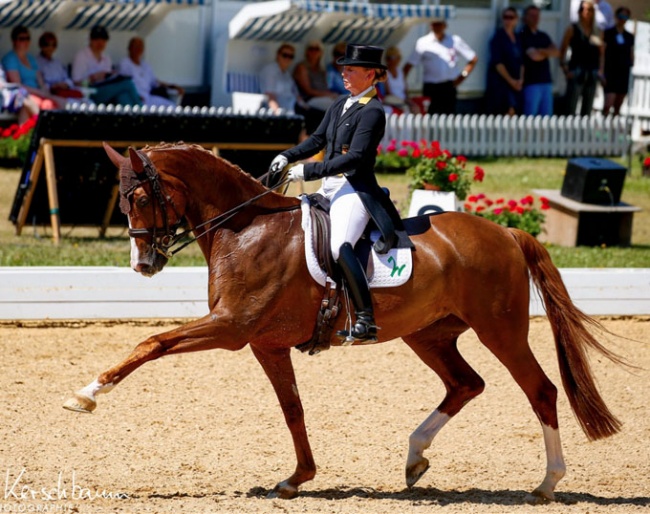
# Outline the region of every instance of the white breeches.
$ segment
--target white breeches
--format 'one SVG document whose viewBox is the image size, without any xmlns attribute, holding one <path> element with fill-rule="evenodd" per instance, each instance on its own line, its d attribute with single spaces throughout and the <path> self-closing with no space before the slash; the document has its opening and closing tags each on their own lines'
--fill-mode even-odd
<svg viewBox="0 0 650 514">
<path fill-rule="evenodd" d="M 340 246 L 347 242 L 354 246 L 363 233 L 369 220 L 370 216 L 357 193 L 345 178 L 332 177 L 324 180 L 319 192 L 321 194 L 330 200 L 331 237 L 330 241 L 333 260 L 338 260 Z"/>
</svg>

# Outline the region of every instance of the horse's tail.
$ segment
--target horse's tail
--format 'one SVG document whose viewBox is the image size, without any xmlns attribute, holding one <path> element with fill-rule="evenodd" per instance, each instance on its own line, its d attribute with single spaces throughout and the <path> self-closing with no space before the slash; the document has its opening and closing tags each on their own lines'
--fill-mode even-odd
<svg viewBox="0 0 650 514">
<path fill-rule="evenodd" d="M 591 347 L 618 364 L 625 364 L 622 358 L 601 345 L 589 331 L 588 327 L 608 332 L 601 324 L 578 309 L 571 300 L 558 269 L 553 263 L 546 249 L 533 236 L 519 229 L 510 229 L 512 235 L 524 254 L 533 281 L 541 293 L 546 311 L 553 331 L 563 385 L 574 413 L 582 429 L 590 440 L 596 440 L 613 435 L 621 429 L 622 424 L 609 410 L 596 387 L 586 352 L 586 347 Z"/>
</svg>

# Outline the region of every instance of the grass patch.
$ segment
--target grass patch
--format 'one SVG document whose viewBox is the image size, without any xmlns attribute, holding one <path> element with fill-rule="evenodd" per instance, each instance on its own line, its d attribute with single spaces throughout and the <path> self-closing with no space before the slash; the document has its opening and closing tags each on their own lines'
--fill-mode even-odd
<svg viewBox="0 0 650 514">
<path fill-rule="evenodd" d="M 126 229 L 121 227 L 110 227 L 104 239 L 98 238 L 99 228 L 63 226 L 62 239 L 58 246 L 53 244 L 49 226 L 24 227 L 21 236 L 15 235 L 15 227 L 8 219 L 9 213 L 20 177 L 20 169 L 0 169 L 0 266 L 129 266 L 130 244 Z M 623 201 L 641 207 L 644 211 L 635 214 L 632 239 L 633 246 L 629 248 L 617 248 L 586 247 L 570 248 L 547 246 L 557 267 L 650 267 L 650 178 L 641 176 L 640 162 L 634 160 L 631 172 L 626 179 L 622 197 Z M 468 162 L 468 166 L 480 165 L 486 172 L 484 183 L 473 185 L 472 193 L 484 193 L 491 197 L 520 198 L 531 193 L 532 189 L 561 189 L 567 159 L 527 158 L 476 159 Z M 405 175 L 381 174 L 379 178 L 380 183 L 390 189 L 393 197 L 404 214 L 408 211 L 408 198 L 407 181 Z M 191 245 L 170 260 L 170 266 L 194 266 L 205 265 L 205 261 L 197 245 Z M 302 186 L 308 191 L 315 191 L 318 183 L 309 183 Z M 288 194 L 298 194 L 300 186 L 293 183 Z M 620 159 L 611 159 L 626 166 L 626 162 Z"/>
</svg>

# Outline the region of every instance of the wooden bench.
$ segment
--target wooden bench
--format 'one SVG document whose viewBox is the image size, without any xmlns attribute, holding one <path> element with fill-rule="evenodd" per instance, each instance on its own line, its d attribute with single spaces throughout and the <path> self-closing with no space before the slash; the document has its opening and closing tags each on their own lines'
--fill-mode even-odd
<svg viewBox="0 0 650 514">
<path fill-rule="evenodd" d="M 560 190 L 534 189 L 532 193 L 548 198 L 550 207 L 546 214 L 543 232 L 539 237 L 540 241 L 558 245 L 571 247 L 584 245 L 589 246 L 630 246 L 631 242 L 633 215 L 643 209 L 623 202 L 610 206 L 583 203 L 561 196 Z"/>
</svg>

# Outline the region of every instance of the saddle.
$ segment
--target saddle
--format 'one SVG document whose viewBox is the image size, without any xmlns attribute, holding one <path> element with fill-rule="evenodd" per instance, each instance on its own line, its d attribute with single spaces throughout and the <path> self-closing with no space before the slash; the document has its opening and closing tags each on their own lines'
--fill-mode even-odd
<svg viewBox="0 0 650 514">
<path fill-rule="evenodd" d="M 331 226 L 329 214 L 329 201 L 319 194 L 303 196 L 302 204 L 307 266 L 313 279 L 325 287 L 325 290 L 314 331 L 310 340 L 295 346 L 299 350 L 313 355 L 330 348 L 330 340 L 336 319 L 341 309 L 340 295 L 341 291 L 341 282 L 338 267 L 332 257 L 330 246 L 330 238 Z M 371 287 L 395 287 L 403 284 L 410 278 L 412 270 L 411 248 L 395 248 L 381 255 L 373 250 L 373 244 L 380 236 L 371 220 L 362 237 L 355 246 L 355 251 L 366 272 Z M 403 221 L 409 235 L 420 233 L 428 229 L 430 225 L 428 215 Z"/>
</svg>

